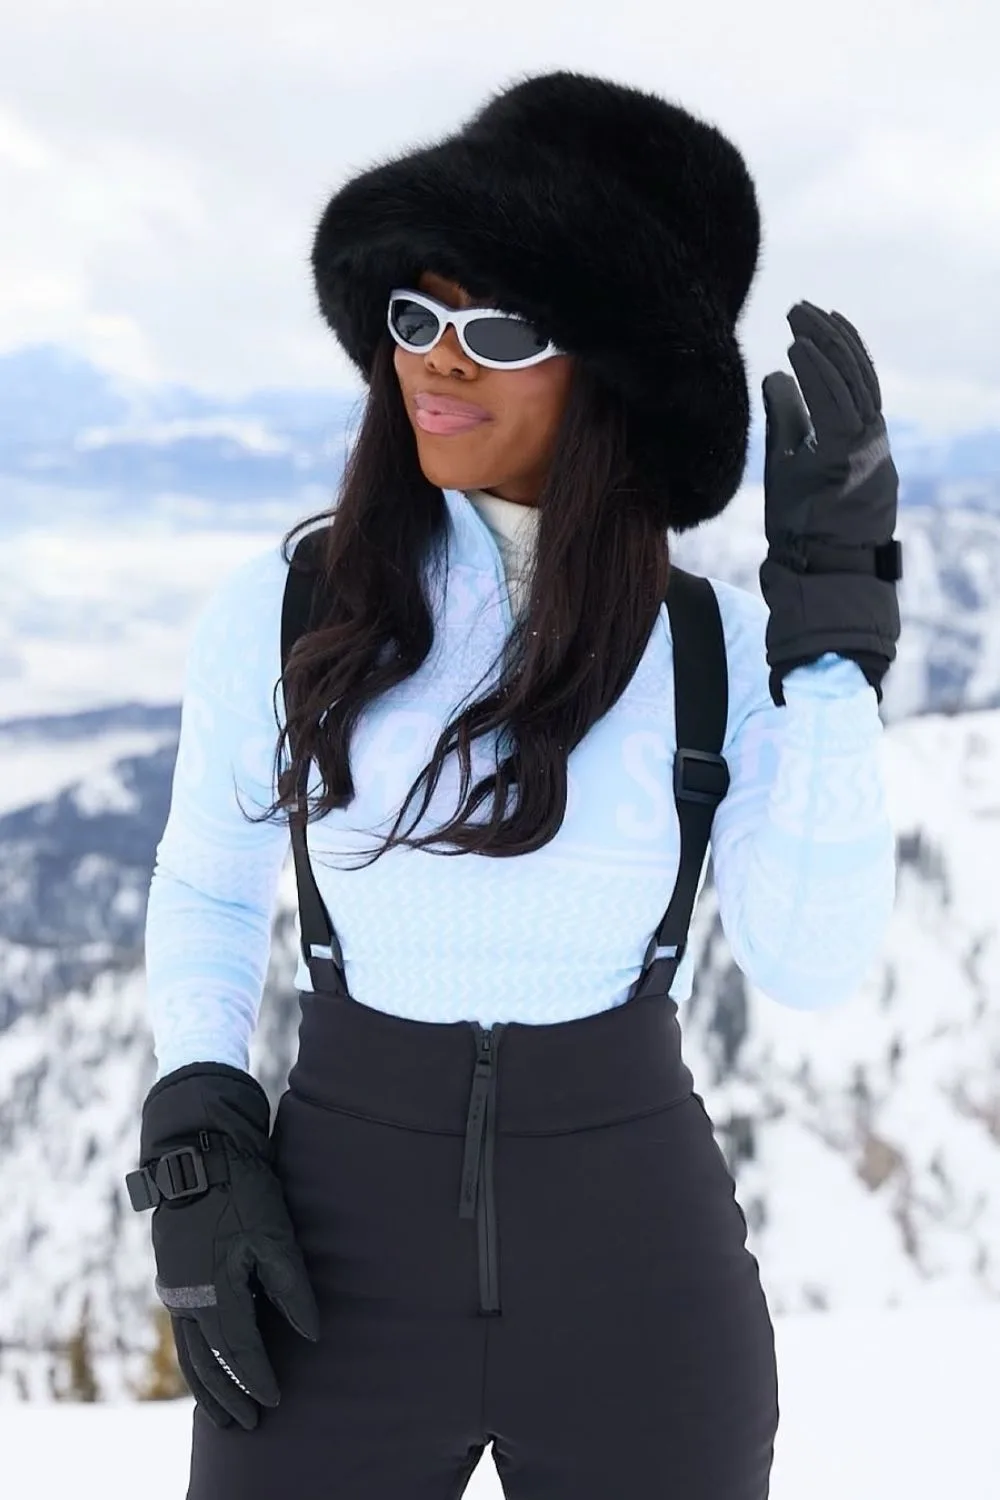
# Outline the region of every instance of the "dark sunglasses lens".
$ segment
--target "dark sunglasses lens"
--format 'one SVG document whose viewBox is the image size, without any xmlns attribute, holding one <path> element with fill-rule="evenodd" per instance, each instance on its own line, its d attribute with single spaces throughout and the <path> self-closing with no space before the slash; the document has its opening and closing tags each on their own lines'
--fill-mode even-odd
<svg viewBox="0 0 1000 1500">
<path fill-rule="evenodd" d="M 483 357 L 501 362 L 512 362 L 528 358 L 546 348 L 547 340 L 541 337 L 528 322 L 504 318 L 484 318 L 470 321 L 466 326 L 465 335 L 470 348 Z"/>
<path fill-rule="evenodd" d="M 502 363 L 520 361 L 542 351 L 547 343 L 527 321 L 502 318 L 484 318 L 471 321 L 465 331 L 469 347 L 478 355 Z M 437 334 L 440 326 L 436 314 L 421 304 L 405 298 L 395 298 L 392 303 L 392 325 L 401 340 L 414 349 L 430 346 Z"/>
<path fill-rule="evenodd" d="M 433 312 L 420 304 L 403 298 L 395 298 L 392 303 L 392 325 L 400 338 L 410 345 L 417 347 L 428 345 L 432 342 L 439 329 L 439 321 Z"/>
</svg>

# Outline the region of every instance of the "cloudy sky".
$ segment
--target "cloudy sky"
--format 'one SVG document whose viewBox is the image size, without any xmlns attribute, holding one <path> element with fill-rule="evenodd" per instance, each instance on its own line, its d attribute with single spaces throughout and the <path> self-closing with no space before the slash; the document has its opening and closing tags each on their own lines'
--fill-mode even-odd
<svg viewBox="0 0 1000 1500">
<path fill-rule="evenodd" d="M 765 224 L 763 264 L 741 329 L 753 380 L 785 361 L 787 308 L 800 297 L 843 311 L 860 327 L 880 366 L 889 414 L 950 431 L 1000 423 L 1000 12 L 994 0 L 757 0 L 699 0 L 492 0 L 325 0 L 6 0 L 0 61 L 0 351 L 51 339 L 131 377 L 183 381 L 226 396 L 266 384 L 359 389 L 357 378 L 315 309 L 307 266 L 312 232 L 327 198 L 349 174 L 452 130 L 492 91 L 522 73 L 567 66 L 655 90 L 712 120 L 737 140 L 757 179 Z"/>
</svg>

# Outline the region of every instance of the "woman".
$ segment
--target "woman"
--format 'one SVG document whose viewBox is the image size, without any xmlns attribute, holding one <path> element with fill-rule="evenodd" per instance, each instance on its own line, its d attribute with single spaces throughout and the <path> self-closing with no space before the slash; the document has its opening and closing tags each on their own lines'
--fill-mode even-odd
<svg viewBox="0 0 1000 1500">
<path fill-rule="evenodd" d="M 750 403 L 734 329 L 758 260 L 759 224 L 753 186 L 738 152 L 720 133 L 653 95 L 563 71 L 524 80 L 497 96 L 456 136 L 364 174 L 334 195 L 318 227 L 312 258 L 321 310 L 370 386 L 337 506 L 228 576 L 201 617 L 190 655 L 172 803 L 150 892 L 146 960 L 159 1070 L 142 1112 L 141 1169 L 129 1176 L 133 1205 L 152 1206 L 158 1294 L 172 1313 L 179 1361 L 196 1399 L 189 1499 L 442 1500 L 460 1495 L 488 1443 L 509 1500 L 606 1500 L 620 1496 L 763 1500 L 779 1415 L 772 1326 L 731 1178 L 681 1052 L 676 1003 L 691 992 L 691 956 L 649 942 L 678 878 L 668 535 L 721 513 L 745 466 Z M 847 321 L 802 303 L 790 315 L 798 377 L 768 376 L 766 602 L 711 579 L 728 664 L 727 791 L 710 825 L 721 916 L 735 956 L 750 979 L 782 1004 L 817 1007 L 849 996 L 876 956 L 894 898 L 893 844 L 878 766 L 880 685 L 898 638 L 895 476 L 869 357 Z M 299 1052 L 270 1137 L 267 1097 L 246 1068 L 265 973 L 277 877 L 308 799 L 310 874 L 337 928 L 327 955 L 303 936 Z M 281 678 L 279 649 L 290 537 L 314 521 L 315 611 Z"/>
</svg>

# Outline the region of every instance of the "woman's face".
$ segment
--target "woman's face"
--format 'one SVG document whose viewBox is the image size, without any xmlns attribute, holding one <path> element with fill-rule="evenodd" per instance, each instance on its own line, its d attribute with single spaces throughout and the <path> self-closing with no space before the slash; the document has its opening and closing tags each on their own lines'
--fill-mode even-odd
<svg viewBox="0 0 1000 1500">
<path fill-rule="evenodd" d="M 536 504 L 551 458 L 569 387 L 572 359 L 567 355 L 558 355 L 526 368 L 507 371 L 481 366 L 465 354 L 451 324 L 435 347 L 423 354 L 411 353 L 395 345 L 394 362 L 406 409 L 415 434 L 421 468 L 428 481 L 442 488 L 456 490 L 480 489 L 520 504 Z M 419 392 L 452 397 L 483 407 L 490 418 L 461 432 L 446 435 L 427 432 L 417 423 L 415 399 Z M 459 284 L 430 272 L 423 272 L 415 287 L 455 309 L 478 305 Z"/>
</svg>

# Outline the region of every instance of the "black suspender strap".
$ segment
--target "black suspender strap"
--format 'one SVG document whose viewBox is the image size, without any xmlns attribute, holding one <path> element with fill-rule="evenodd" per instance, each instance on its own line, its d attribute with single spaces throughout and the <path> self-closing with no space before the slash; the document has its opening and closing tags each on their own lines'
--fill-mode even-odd
<svg viewBox="0 0 1000 1500">
<path fill-rule="evenodd" d="M 628 999 L 657 995 L 667 997 L 686 948 L 689 928 L 716 809 L 729 788 L 729 769 L 721 754 L 728 718 L 728 669 L 723 628 L 716 595 L 709 581 L 672 565 L 666 596 L 673 646 L 676 746 L 672 781 L 680 828 L 680 853 L 678 875 L 668 908 L 646 951 L 641 973 Z M 661 948 L 674 948 L 674 953 L 657 956 Z"/>
<path fill-rule="evenodd" d="M 347 990 L 342 951 L 330 918 L 317 886 L 308 853 L 306 815 L 309 764 L 302 771 L 297 792 L 297 808 L 291 812 L 289 821 L 299 903 L 302 954 L 315 990 Z M 308 533 L 297 544 L 289 567 L 283 599 L 281 627 L 281 661 L 284 674 L 294 643 L 310 628 L 314 600 L 318 595 L 318 568 L 313 545 L 314 533 Z"/>
<path fill-rule="evenodd" d="M 649 943 L 640 975 L 629 997 L 667 995 L 687 946 L 688 932 L 716 808 L 729 788 L 729 770 L 721 753 L 728 717 L 728 674 L 723 627 L 715 593 L 709 581 L 673 565 L 666 595 L 673 644 L 676 735 L 673 786 L 680 828 L 680 859 L 676 883 L 667 911 Z M 347 991 L 342 950 L 313 875 L 306 839 L 308 765 L 299 782 L 297 804 L 289 819 L 299 901 L 302 953 L 315 989 Z M 283 674 L 295 642 L 310 626 L 318 572 L 310 532 L 297 545 L 288 572 L 282 608 L 281 653 Z M 674 948 L 673 954 L 658 954 L 661 948 Z"/>
</svg>

